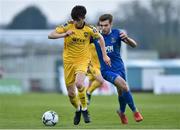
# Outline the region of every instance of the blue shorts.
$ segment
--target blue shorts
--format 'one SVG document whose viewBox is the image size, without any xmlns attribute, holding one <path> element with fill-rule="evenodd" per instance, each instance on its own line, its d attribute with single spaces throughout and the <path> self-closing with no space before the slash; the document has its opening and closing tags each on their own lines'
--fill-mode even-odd
<svg viewBox="0 0 180 130">
<path fill-rule="evenodd" d="M 125 80 L 126 82 L 126 78 L 125 71 L 120 71 L 114 72 L 109 70 L 107 71 L 103 71 L 101 72 L 104 79 L 112 83 L 113 85 L 115 80 L 118 76 L 119 76 Z"/>
</svg>

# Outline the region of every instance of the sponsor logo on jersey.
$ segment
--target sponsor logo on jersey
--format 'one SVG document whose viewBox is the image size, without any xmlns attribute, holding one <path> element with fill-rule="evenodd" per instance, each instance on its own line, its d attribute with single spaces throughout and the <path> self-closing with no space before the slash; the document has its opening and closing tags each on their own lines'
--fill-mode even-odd
<svg viewBox="0 0 180 130">
<path fill-rule="evenodd" d="M 114 50 L 113 46 L 106 46 L 105 49 L 106 47 L 106 52 L 109 53 L 113 52 Z"/>
<path fill-rule="evenodd" d="M 84 32 L 84 37 L 88 38 L 86 37 L 88 37 L 88 32 Z"/>
<path fill-rule="evenodd" d="M 85 39 L 84 39 L 73 37 L 72 39 L 73 43 L 84 44 L 85 43 Z"/>
<path fill-rule="evenodd" d="M 111 39 L 111 43 L 116 43 L 116 39 L 112 37 Z"/>
</svg>

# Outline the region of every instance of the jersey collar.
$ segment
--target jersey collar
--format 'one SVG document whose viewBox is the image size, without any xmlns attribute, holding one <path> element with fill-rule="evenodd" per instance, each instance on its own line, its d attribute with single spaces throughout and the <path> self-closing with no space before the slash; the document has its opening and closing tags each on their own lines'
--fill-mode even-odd
<svg viewBox="0 0 180 130">
<path fill-rule="evenodd" d="M 108 34 L 108 35 L 111 34 L 112 30 L 111 28 Z"/>
<path fill-rule="evenodd" d="M 106 36 L 112 33 L 112 29 L 111 28 L 108 34 L 102 34 Z"/>
<path fill-rule="evenodd" d="M 83 26 L 79 28 L 75 27 L 78 29 L 83 29 L 86 23 L 84 22 Z"/>
</svg>

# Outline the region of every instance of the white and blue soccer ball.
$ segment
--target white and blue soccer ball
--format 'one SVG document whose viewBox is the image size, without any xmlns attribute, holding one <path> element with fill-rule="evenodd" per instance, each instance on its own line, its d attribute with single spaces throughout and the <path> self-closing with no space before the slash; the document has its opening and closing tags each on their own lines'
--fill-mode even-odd
<svg viewBox="0 0 180 130">
<path fill-rule="evenodd" d="M 54 111 L 47 111 L 43 114 L 42 119 L 42 121 L 44 125 L 49 126 L 55 126 L 58 122 L 58 114 Z"/>
</svg>

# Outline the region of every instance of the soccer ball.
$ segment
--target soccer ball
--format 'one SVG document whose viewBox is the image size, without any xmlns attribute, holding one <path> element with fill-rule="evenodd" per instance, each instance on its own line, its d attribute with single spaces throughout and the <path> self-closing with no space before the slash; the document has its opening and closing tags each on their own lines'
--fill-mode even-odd
<svg viewBox="0 0 180 130">
<path fill-rule="evenodd" d="M 52 111 L 47 111 L 43 114 L 42 119 L 42 121 L 44 125 L 49 126 L 55 126 L 58 122 L 58 114 L 56 112 Z"/>
</svg>

